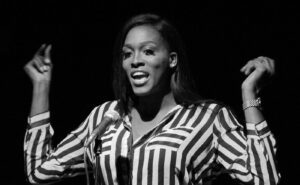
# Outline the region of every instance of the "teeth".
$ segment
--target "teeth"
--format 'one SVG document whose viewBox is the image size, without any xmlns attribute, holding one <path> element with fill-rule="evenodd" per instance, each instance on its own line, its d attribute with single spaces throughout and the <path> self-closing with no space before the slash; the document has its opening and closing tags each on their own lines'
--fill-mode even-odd
<svg viewBox="0 0 300 185">
<path fill-rule="evenodd" d="M 147 77 L 148 75 L 146 73 L 142 72 L 134 72 L 132 75 L 132 77 L 136 78 Z"/>
</svg>

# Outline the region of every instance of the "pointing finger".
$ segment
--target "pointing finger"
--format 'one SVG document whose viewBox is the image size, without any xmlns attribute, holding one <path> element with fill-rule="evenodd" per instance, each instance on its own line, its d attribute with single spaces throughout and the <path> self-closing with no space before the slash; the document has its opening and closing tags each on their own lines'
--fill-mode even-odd
<svg viewBox="0 0 300 185">
<path fill-rule="evenodd" d="M 41 54 L 44 49 L 46 45 L 47 44 L 42 44 L 40 48 L 36 51 L 35 56 L 37 55 L 41 55 Z"/>
<path fill-rule="evenodd" d="M 50 64 L 51 62 L 50 52 L 52 47 L 51 43 L 50 45 L 47 46 L 45 50 L 45 59 L 44 60 L 45 64 Z"/>
</svg>

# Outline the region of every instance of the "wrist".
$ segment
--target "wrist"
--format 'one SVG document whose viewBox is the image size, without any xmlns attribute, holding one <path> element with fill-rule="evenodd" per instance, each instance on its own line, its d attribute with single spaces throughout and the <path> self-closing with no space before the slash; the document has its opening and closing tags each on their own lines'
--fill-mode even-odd
<svg viewBox="0 0 300 185">
<path fill-rule="evenodd" d="M 36 94 L 48 94 L 50 90 L 50 82 L 42 82 L 44 83 L 40 82 L 36 82 L 38 83 L 34 83 L 33 86 L 33 93 Z"/>
</svg>

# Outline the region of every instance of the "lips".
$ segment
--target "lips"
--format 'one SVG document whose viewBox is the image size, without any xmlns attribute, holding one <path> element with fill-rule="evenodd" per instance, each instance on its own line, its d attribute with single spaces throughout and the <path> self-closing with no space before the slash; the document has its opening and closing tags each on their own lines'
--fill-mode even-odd
<svg viewBox="0 0 300 185">
<path fill-rule="evenodd" d="M 134 71 L 136 72 L 131 72 L 131 76 L 133 79 L 137 79 L 146 77 L 146 79 L 149 75 L 150 74 L 144 71 Z"/>
<path fill-rule="evenodd" d="M 139 86 L 144 85 L 147 81 L 149 77 L 149 73 L 144 71 L 134 71 L 130 73 L 130 75 L 134 85 Z"/>
</svg>

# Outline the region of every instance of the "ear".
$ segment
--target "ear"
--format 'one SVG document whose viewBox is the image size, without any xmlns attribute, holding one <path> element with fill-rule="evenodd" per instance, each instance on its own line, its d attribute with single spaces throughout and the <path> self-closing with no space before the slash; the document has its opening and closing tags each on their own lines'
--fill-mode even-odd
<svg viewBox="0 0 300 185">
<path fill-rule="evenodd" d="M 169 67 L 171 68 L 175 68 L 177 65 L 177 53 L 175 52 L 171 52 L 169 55 Z"/>
</svg>

